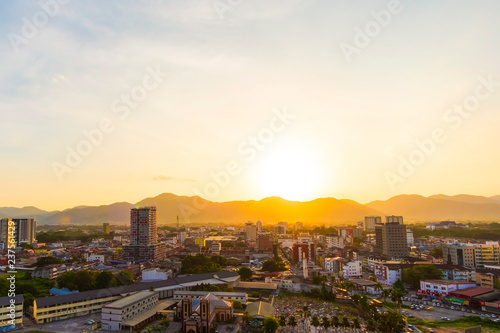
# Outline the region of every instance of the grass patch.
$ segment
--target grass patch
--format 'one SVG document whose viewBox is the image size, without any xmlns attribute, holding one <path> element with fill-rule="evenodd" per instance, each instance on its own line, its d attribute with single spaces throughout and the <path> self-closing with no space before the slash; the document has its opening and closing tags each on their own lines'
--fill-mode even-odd
<svg viewBox="0 0 500 333">
<path fill-rule="evenodd" d="M 500 325 L 487 318 L 482 318 L 478 316 L 468 316 L 461 318 L 457 319 L 448 321 L 430 321 L 417 318 L 409 318 L 407 322 L 413 325 L 424 326 L 434 328 L 446 327 L 465 328 L 480 326 L 483 328 L 491 329 L 496 332 L 500 332 Z"/>
</svg>

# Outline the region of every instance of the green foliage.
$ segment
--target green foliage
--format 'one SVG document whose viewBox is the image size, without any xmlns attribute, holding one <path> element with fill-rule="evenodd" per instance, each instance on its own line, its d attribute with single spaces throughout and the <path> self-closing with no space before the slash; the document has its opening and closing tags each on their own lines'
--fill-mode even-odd
<svg viewBox="0 0 500 333">
<path fill-rule="evenodd" d="M 248 267 L 242 267 L 238 270 L 238 274 L 240 275 L 242 281 L 248 281 L 253 274 L 253 270 Z"/>
<path fill-rule="evenodd" d="M 386 312 L 379 315 L 377 319 L 377 327 L 378 331 L 386 333 L 398 333 L 403 331 L 406 325 L 404 320 L 402 316 L 395 312 Z"/>
<path fill-rule="evenodd" d="M 128 271 L 126 270 L 122 270 L 115 275 L 116 279 L 117 285 L 120 286 L 130 285 L 134 283 L 134 275 Z"/>
<path fill-rule="evenodd" d="M 262 271 L 274 272 L 278 272 L 285 271 L 286 269 L 286 265 L 284 262 L 280 257 L 276 257 L 276 258 L 268 260 L 263 263 Z"/>
<path fill-rule="evenodd" d="M 297 322 L 295 317 L 294 316 L 290 316 L 288 321 L 288 325 L 293 327 L 297 326 Z"/>
<path fill-rule="evenodd" d="M 458 238 L 467 238 L 489 240 L 495 240 L 500 239 L 500 223 L 493 223 L 479 223 L 471 224 L 469 228 L 464 228 L 454 227 L 446 229 L 441 229 L 429 230 L 424 227 L 426 226 L 414 226 L 413 228 L 414 238 L 421 237 L 436 236 Z"/>
<path fill-rule="evenodd" d="M 82 230 L 83 231 L 63 231 L 47 232 L 43 232 L 37 233 L 37 241 L 41 243 L 50 243 L 66 241 L 73 241 L 78 240 L 82 242 L 82 243 L 86 243 L 98 238 L 111 239 L 114 237 L 115 233 L 114 231 L 107 235 L 101 232 L 93 232 L 89 234 Z"/>
<path fill-rule="evenodd" d="M 419 289 L 421 279 L 422 280 L 443 279 L 443 274 L 436 266 L 432 265 L 417 265 L 411 268 L 404 268 L 402 276 L 403 281 L 409 285 L 413 289 Z"/>
<path fill-rule="evenodd" d="M 275 317 L 271 316 L 268 316 L 264 318 L 263 324 L 263 328 L 264 332 L 269 333 L 275 333 L 278 329 L 280 326 L 279 322 L 278 321 Z"/>
<path fill-rule="evenodd" d="M 79 271 L 72 271 L 61 274 L 57 279 L 57 281 L 59 288 L 67 288 L 70 290 L 77 290 L 81 292 L 96 289 L 96 278 L 99 273 L 92 271 L 84 270 Z"/>
<path fill-rule="evenodd" d="M 37 261 L 35 265 L 37 267 L 42 267 L 54 264 L 61 264 L 62 262 L 62 260 L 58 258 L 51 256 L 44 256 L 46 257 L 41 257 L 37 259 Z"/>
<path fill-rule="evenodd" d="M 243 309 L 243 306 L 241 302 L 237 300 L 231 300 L 229 301 L 233 304 L 233 308 L 236 309 Z"/>
<path fill-rule="evenodd" d="M 286 317 L 283 315 L 281 315 L 279 319 L 279 322 L 280 326 L 286 326 Z"/>
<path fill-rule="evenodd" d="M 16 294 L 29 294 L 36 298 L 41 297 L 49 296 L 49 291 L 54 285 L 54 281 L 46 279 L 40 278 L 32 278 L 30 273 L 18 271 L 15 275 L 16 277 Z M 0 295 L 4 296 L 8 294 L 9 288 L 9 284 L 7 278 L 10 274 L 8 275 L 4 275 L 0 277 Z"/>
<path fill-rule="evenodd" d="M 429 327 L 435 328 L 448 327 L 454 327 L 465 328 L 479 326 L 483 328 L 494 329 L 492 330 L 498 329 L 498 323 L 494 322 L 488 318 L 482 318 L 478 316 L 466 316 L 455 320 L 443 321 L 430 321 L 417 318 L 412 318 L 408 319 L 408 322 L 413 325 L 423 325 Z"/>
<path fill-rule="evenodd" d="M 443 257 L 443 253 L 442 248 L 434 248 L 430 253 L 430 255 L 434 257 L 441 258 Z"/>
<path fill-rule="evenodd" d="M 95 279 L 95 284 L 94 289 L 102 289 L 109 288 L 117 286 L 117 280 L 114 274 L 110 272 L 103 271 L 98 274 Z"/>
<path fill-rule="evenodd" d="M 328 235 L 332 234 L 333 235 L 337 235 L 338 233 L 337 229 L 336 229 L 333 227 L 328 227 L 323 226 L 319 227 L 316 227 L 311 230 L 312 235 L 313 234 Z"/>
<path fill-rule="evenodd" d="M 260 296 L 258 292 L 254 291 L 253 291 L 249 293 L 249 296 L 253 298 L 258 298 Z"/>
<path fill-rule="evenodd" d="M 183 259 L 182 264 L 181 270 L 181 274 L 199 274 L 213 272 L 217 272 L 221 271 L 221 263 L 226 264 L 227 260 L 226 258 L 220 256 L 214 255 L 209 258 L 202 254 L 198 254 L 194 256 L 189 255 Z"/>
<path fill-rule="evenodd" d="M 320 322 L 318 317 L 317 316 L 313 316 L 315 317 L 312 317 L 311 321 L 311 325 L 314 327 L 318 327 L 320 326 Z"/>
<path fill-rule="evenodd" d="M 331 325 L 331 323 L 327 316 L 323 317 L 321 322 L 321 326 L 325 328 L 325 330 L 329 330 L 328 329 Z"/>
<path fill-rule="evenodd" d="M 30 293 L 22 293 L 23 295 L 24 301 L 23 306 L 24 310 L 26 310 L 31 306 L 32 306 L 35 299 L 35 297 Z M 19 291 L 18 293 L 20 293 Z"/>
</svg>

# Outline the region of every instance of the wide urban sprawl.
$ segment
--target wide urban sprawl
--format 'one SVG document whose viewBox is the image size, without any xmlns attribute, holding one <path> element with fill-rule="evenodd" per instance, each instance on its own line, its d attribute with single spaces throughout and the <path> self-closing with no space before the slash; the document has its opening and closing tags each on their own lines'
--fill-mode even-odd
<svg viewBox="0 0 500 333">
<path fill-rule="evenodd" d="M 86 223 L 37 224 L 37 215 L 0 218 L 1 267 L 0 284 L 0 331 L 35 332 L 170 332 L 196 333 L 225 332 L 478 332 L 500 332 L 500 223 L 489 221 L 406 221 L 403 215 L 360 216 L 359 221 L 341 224 L 312 223 L 297 221 L 241 221 L 237 223 L 195 222 L 152 205 L 117 206 L 127 220 L 107 220 L 105 213 L 100 221 L 90 220 Z"/>
</svg>

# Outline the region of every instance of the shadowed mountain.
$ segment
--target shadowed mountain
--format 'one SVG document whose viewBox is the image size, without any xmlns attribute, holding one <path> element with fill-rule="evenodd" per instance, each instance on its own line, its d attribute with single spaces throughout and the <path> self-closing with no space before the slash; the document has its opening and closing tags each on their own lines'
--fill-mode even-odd
<svg viewBox="0 0 500 333">
<path fill-rule="evenodd" d="M 407 221 L 421 221 L 454 220 L 460 221 L 470 220 L 496 220 L 500 219 L 500 202 L 495 203 L 491 198 L 471 196 L 466 195 L 450 196 L 438 195 L 429 197 L 425 197 L 418 195 L 399 195 L 384 201 L 374 201 L 365 205 L 381 212 L 387 215 L 402 215 Z"/>
<path fill-rule="evenodd" d="M 44 224 L 98 224 L 103 222 L 122 223 L 129 222 L 130 210 L 134 205 L 127 203 L 115 203 L 110 205 L 94 206 L 81 206 L 65 210 L 64 211 L 55 213 L 55 214 L 37 219 L 37 223 Z"/>
</svg>

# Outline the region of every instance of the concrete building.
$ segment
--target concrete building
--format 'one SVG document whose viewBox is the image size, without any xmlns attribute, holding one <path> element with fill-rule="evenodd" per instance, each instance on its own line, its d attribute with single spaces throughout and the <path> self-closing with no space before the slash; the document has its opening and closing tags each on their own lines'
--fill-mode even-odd
<svg viewBox="0 0 500 333">
<path fill-rule="evenodd" d="M 476 284 L 480 285 L 478 286 L 494 289 L 500 289 L 500 270 L 498 269 L 476 269 L 475 274 L 475 278 Z"/>
<path fill-rule="evenodd" d="M 341 248 L 341 249 L 345 247 L 344 240 L 344 238 L 340 236 L 336 235 L 327 235 L 326 238 L 326 245 L 328 249 L 335 247 L 336 248 Z"/>
<path fill-rule="evenodd" d="M 302 230 L 303 228 L 303 222 L 296 222 L 295 225 L 295 230 Z"/>
<path fill-rule="evenodd" d="M 132 320 L 140 314 L 154 307 L 158 304 L 158 293 L 151 291 L 142 291 L 132 295 L 113 302 L 102 307 L 102 327 L 104 330 L 119 331 L 123 329 L 129 329 L 131 332 L 133 328 L 130 324 Z"/>
<path fill-rule="evenodd" d="M 110 232 L 110 227 L 109 223 L 103 223 L 103 234 L 109 234 Z"/>
<path fill-rule="evenodd" d="M 421 280 L 420 283 L 420 293 L 425 294 L 438 296 L 439 295 L 446 295 L 454 291 L 468 288 L 477 286 L 474 282 L 465 282 L 445 280 Z"/>
<path fill-rule="evenodd" d="M 244 292 L 211 292 L 209 293 L 219 298 L 217 299 L 230 301 L 231 300 L 236 300 L 242 303 L 242 304 L 246 304 L 248 300 L 247 294 Z M 174 300 L 181 300 L 187 298 L 197 298 L 205 296 L 208 292 L 200 291 L 175 291 L 173 297 Z"/>
<path fill-rule="evenodd" d="M 414 238 L 413 231 L 408 227 L 407 226 L 406 231 L 407 245 L 410 246 L 414 244 Z"/>
<path fill-rule="evenodd" d="M 134 262 L 145 261 L 156 261 L 165 258 L 166 252 L 165 244 L 159 243 L 157 239 L 156 207 L 150 207 L 132 208 L 130 215 L 130 245 L 123 246 L 122 255 L 123 259 Z"/>
<path fill-rule="evenodd" d="M 275 224 L 274 230 L 274 234 L 277 235 L 286 235 L 288 230 L 288 223 L 283 221 L 281 222 L 279 222 L 276 226 Z"/>
<path fill-rule="evenodd" d="M 476 267 L 481 268 L 490 265 L 500 265 L 500 247 L 499 242 L 486 242 L 486 244 L 462 244 L 456 243 L 444 244 L 442 245 L 443 255 L 443 260 L 457 265 L 461 265 L 469 267 Z"/>
<path fill-rule="evenodd" d="M 261 221 L 257 221 L 256 224 L 257 233 L 262 232 L 263 230 L 262 222 Z"/>
<path fill-rule="evenodd" d="M 93 262 L 97 261 L 103 263 L 105 262 L 105 256 L 103 255 L 97 255 L 93 254 L 88 256 L 86 261 L 89 262 Z"/>
<path fill-rule="evenodd" d="M 363 229 L 366 231 L 371 231 L 375 230 L 375 225 L 380 224 L 381 224 L 381 217 L 379 216 L 367 216 L 364 218 L 363 225 Z"/>
<path fill-rule="evenodd" d="M 295 243 L 293 246 L 293 261 L 296 262 L 301 262 L 304 258 L 309 261 L 311 262 L 315 262 L 316 260 L 316 247 L 314 243 L 315 242 L 308 242 L 304 243 Z"/>
<path fill-rule="evenodd" d="M 0 331 L 4 332 L 16 329 L 19 329 L 23 327 L 23 310 L 24 300 L 23 295 L 16 295 L 12 297 L 7 296 L 5 297 L 0 297 Z"/>
<path fill-rule="evenodd" d="M 257 228 L 255 224 L 251 222 L 247 222 L 245 225 L 246 239 L 248 241 L 254 241 L 255 243 L 257 236 Z"/>
<path fill-rule="evenodd" d="M 157 281 L 166 280 L 168 279 L 168 275 L 165 271 L 158 269 L 147 269 L 142 271 L 142 281 L 144 282 Z"/>
<path fill-rule="evenodd" d="M 392 222 L 384 224 L 375 226 L 376 242 L 375 251 L 379 254 L 383 255 L 389 258 L 398 258 L 407 257 L 409 253 L 408 248 L 407 241 L 406 226 L 402 224 L 395 222 Z"/>
<path fill-rule="evenodd" d="M 273 251 L 274 237 L 268 232 L 259 232 L 257 236 L 257 248 L 259 252 L 271 252 Z"/>
<path fill-rule="evenodd" d="M 220 255 L 222 247 L 221 243 L 219 242 L 213 242 L 211 245 L 211 253 L 216 255 Z"/>
<path fill-rule="evenodd" d="M 234 287 L 238 284 L 240 277 L 236 272 L 223 271 L 215 273 L 197 274 L 186 276 L 180 276 L 166 280 L 143 283 L 137 283 L 131 285 L 88 291 L 72 294 L 46 297 L 35 299 L 33 306 L 30 307 L 28 311 L 36 323 L 43 323 L 62 320 L 66 319 L 100 312 L 103 306 L 115 301 L 123 298 L 125 294 L 132 294 L 141 291 L 148 291 L 152 286 L 160 299 L 171 298 L 175 291 L 186 291 L 199 284 L 226 285 L 230 287 Z"/>
<path fill-rule="evenodd" d="M 270 282 L 275 283 L 277 284 L 278 288 L 285 289 L 289 291 L 293 291 L 293 280 L 289 279 L 272 278 Z"/>
<path fill-rule="evenodd" d="M 362 262 L 360 261 L 350 261 L 350 262 L 343 264 L 342 265 L 342 276 L 345 280 L 345 278 L 360 277 L 362 276 Z"/>
<path fill-rule="evenodd" d="M 342 262 L 343 258 L 339 257 L 335 257 L 331 258 L 324 258 L 323 261 L 323 269 L 329 273 L 330 274 L 334 274 L 338 276 L 340 275 L 339 273 L 342 269 Z"/>
<path fill-rule="evenodd" d="M 14 240 L 17 247 L 22 243 L 32 244 L 36 242 L 36 220 L 34 219 L 7 218 L 2 218 L 0 221 L 0 243 L 4 243 L 4 248 L 7 248 L 7 244 L 9 244 L 9 240 L 12 239 L 12 231 L 14 231 L 14 235 L 13 242 Z M 8 234 L 10 230 L 11 234 Z"/>
<path fill-rule="evenodd" d="M 403 221 L 403 216 L 397 216 L 391 215 L 393 216 L 386 216 L 386 223 L 393 223 L 404 224 Z"/>
</svg>

